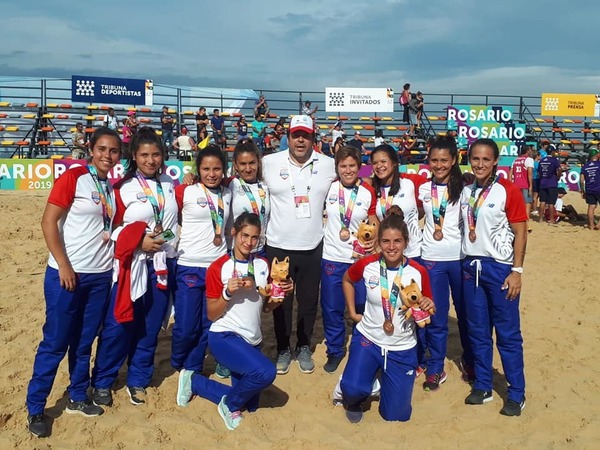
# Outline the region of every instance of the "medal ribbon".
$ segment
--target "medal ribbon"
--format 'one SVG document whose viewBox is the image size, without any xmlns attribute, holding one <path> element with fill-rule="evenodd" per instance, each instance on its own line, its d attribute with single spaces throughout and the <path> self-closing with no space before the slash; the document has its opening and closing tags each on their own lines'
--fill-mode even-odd
<svg viewBox="0 0 600 450">
<path fill-rule="evenodd" d="M 247 197 L 250 202 L 253 212 L 259 216 L 261 223 L 263 223 L 265 214 L 266 193 L 260 182 L 258 182 L 258 188 L 261 204 L 260 211 L 255 197 L 249 186 L 247 184 L 241 177 L 238 177 L 239 182 Z"/>
<path fill-rule="evenodd" d="M 289 159 L 288 159 L 287 163 L 290 183 L 291 189 L 294 197 L 296 197 L 296 190 L 293 179 L 291 165 Z M 309 165 L 310 167 L 310 177 L 307 186 L 306 197 L 310 193 L 311 187 L 312 176 L 314 172 L 313 173 L 315 159 L 313 159 Z"/>
<path fill-rule="evenodd" d="M 110 190 L 108 181 L 106 187 L 106 193 L 100 181 L 96 169 L 93 165 L 88 165 L 87 167 L 90 174 L 98 191 L 100 198 L 102 209 L 104 231 L 108 231 L 110 230 L 112 215 L 113 217 L 113 210 L 112 199 L 110 195 Z"/>
<path fill-rule="evenodd" d="M 386 217 L 385 216 L 387 212 L 391 206 L 393 201 L 393 196 L 386 196 L 385 188 L 383 186 L 380 190 L 380 197 L 379 202 L 382 214 L 382 219 Z"/>
<path fill-rule="evenodd" d="M 339 210 L 340 218 L 342 226 L 342 229 L 349 229 L 353 209 L 356 201 L 358 190 L 360 185 L 360 181 L 359 179 L 353 187 L 352 191 L 347 207 L 345 205 L 345 189 L 341 181 L 339 183 L 339 190 L 338 194 Z"/>
<path fill-rule="evenodd" d="M 254 268 L 254 256 L 250 255 L 248 260 L 247 263 L 247 274 L 245 275 L 241 275 L 241 277 L 247 276 L 252 278 L 254 280 L 255 278 L 254 273 L 255 275 Z M 232 261 L 233 259 L 233 277 L 237 277 L 236 264 L 238 262 L 234 256 L 232 250 L 231 257 Z M 239 261 L 240 263 L 243 261 Z"/>
<path fill-rule="evenodd" d="M 444 219 L 447 207 L 449 197 L 448 188 L 447 186 L 440 203 L 438 195 L 438 186 L 432 179 L 431 183 L 432 209 L 433 218 L 436 230 L 441 230 L 443 227 Z"/>
<path fill-rule="evenodd" d="M 474 231 L 476 227 L 477 216 L 480 209 L 488 195 L 491 189 L 496 182 L 498 178 L 496 177 L 487 187 L 483 188 L 476 199 L 476 194 L 477 182 L 475 181 L 471 187 L 471 195 L 469 200 L 468 209 L 468 225 L 470 231 Z"/>
<path fill-rule="evenodd" d="M 157 192 L 157 196 L 155 197 L 153 192 L 143 174 L 138 170 L 135 175 L 143 190 L 151 204 L 152 205 L 156 227 L 161 227 L 163 222 L 165 199 L 158 173 L 155 179 Z"/>
<path fill-rule="evenodd" d="M 215 236 L 220 236 L 222 229 L 224 221 L 224 206 L 221 187 L 218 188 L 218 212 L 213 202 L 207 188 L 201 182 L 200 184 L 204 190 L 208 203 Z"/>
<path fill-rule="evenodd" d="M 394 312 L 396 308 L 403 270 L 403 264 L 401 263 L 392 285 L 391 296 L 388 289 L 387 266 L 384 257 L 380 256 L 380 287 L 383 311 L 385 320 L 392 321 L 393 312 Z"/>
</svg>

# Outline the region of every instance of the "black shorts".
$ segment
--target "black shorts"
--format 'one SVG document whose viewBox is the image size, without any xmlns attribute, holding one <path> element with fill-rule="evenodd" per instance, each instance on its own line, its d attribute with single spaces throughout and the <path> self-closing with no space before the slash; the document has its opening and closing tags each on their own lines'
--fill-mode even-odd
<svg viewBox="0 0 600 450">
<path fill-rule="evenodd" d="M 558 198 L 558 187 L 552 187 L 550 188 L 540 188 L 539 193 L 539 201 L 545 203 L 549 205 L 554 205 Z"/>
<path fill-rule="evenodd" d="M 600 194 L 592 193 L 586 193 L 585 197 L 586 203 L 587 204 L 596 206 L 599 202 L 600 204 Z"/>
<path fill-rule="evenodd" d="M 539 193 L 540 189 L 540 183 L 541 179 L 540 178 L 536 178 L 534 179 L 533 180 L 533 192 L 535 193 Z"/>
</svg>

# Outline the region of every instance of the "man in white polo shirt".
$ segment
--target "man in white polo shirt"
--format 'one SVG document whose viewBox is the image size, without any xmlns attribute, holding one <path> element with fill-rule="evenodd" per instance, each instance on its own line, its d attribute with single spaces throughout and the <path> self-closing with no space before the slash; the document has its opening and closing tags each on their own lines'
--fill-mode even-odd
<svg viewBox="0 0 600 450">
<path fill-rule="evenodd" d="M 266 233 L 267 243 L 266 250 L 268 259 L 290 257 L 290 275 L 295 283 L 297 304 L 298 302 L 296 356 L 300 369 L 304 374 L 315 371 L 310 348 L 312 335 L 317 313 L 321 266 L 323 230 L 323 214 L 324 202 L 331 183 L 336 177 L 333 159 L 313 151 L 315 138 L 312 118 L 305 115 L 297 115 L 292 118 L 289 129 L 289 150 L 265 156 L 262 163 L 264 180 L 270 190 L 271 214 Z M 290 344 L 293 304 L 293 295 L 288 295 L 281 306 L 273 311 L 275 332 L 278 352 L 277 367 L 278 374 L 288 373 L 292 358 Z"/>
</svg>

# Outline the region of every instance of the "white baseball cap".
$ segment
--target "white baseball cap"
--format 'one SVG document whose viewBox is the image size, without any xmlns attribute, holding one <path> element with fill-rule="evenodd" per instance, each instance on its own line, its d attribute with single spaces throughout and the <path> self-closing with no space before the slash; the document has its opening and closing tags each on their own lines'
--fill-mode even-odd
<svg viewBox="0 0 600 450">
<path fill-rule="evenodd" d="M 313 121 L 309 116 L 305 115 L 297 115 L 292 118 L 290 123 L 289 132 L 292 133 L 296 131 L 304 131 L 311 134 L 314 132 Z"/>
</svg>

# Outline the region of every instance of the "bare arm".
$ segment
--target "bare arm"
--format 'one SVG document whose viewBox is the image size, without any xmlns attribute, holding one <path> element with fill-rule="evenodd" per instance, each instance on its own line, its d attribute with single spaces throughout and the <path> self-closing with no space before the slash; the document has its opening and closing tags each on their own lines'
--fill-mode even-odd
<svg viewBox="0 0 600 450">
<path fill-rule="evenodd" d="M 356 323 L 360 322 L 362 319 L 362 314 L 357 314 L 355 306 L 355 295 L 354 284 L 350 279 L 347 272 L 343 275 L 342 286 L 344 295 L 346 302 L 346 306 L 348 310 L 349 317 Z"/>
<path fill-rule="evenodd" d="M 68 212 L 64 209 L 51 203 L 47 203 L 41 222 L 41 227 L 47 247 L 56 261 L 59 267 L 59 273 L 60 285 L 65 289 L 71 291 L 75 289 L 77 282 L 77 276 L 72 267 L 64 248 L 64 243 L 60 236 L 58 223 Z"/>
</svg>

